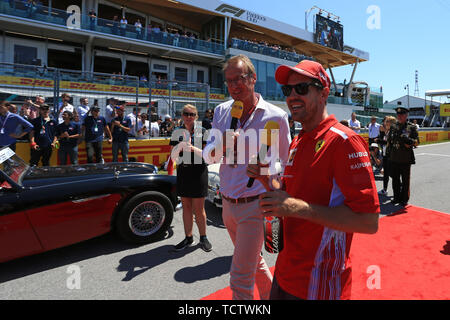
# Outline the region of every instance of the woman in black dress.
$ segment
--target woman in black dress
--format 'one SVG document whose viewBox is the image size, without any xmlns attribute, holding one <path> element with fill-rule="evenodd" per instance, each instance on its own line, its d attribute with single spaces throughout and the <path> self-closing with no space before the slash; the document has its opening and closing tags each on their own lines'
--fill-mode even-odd
<svg viewBox="0 0 450 320">
<path fill-rule="evenodd" d="M 211 251 L 212 247 L 206 236 L 206 213 L 204 207 L 205 197 L 207 196 L 208 178 L 208 171 L 207 166 L 202 157 L 202 149 L 206 143 L 206 139 L 202 139 L 206 131 L 203 127 L 195 128 L 195 122 L 198 118 L 198 112 L 195 106 L 188 104 L 182 108 L 182 118 L 184 125 L 176 129 L 172 135 L 171 145 L 175 147 L 172 153 L 177 163 L 177 195 L 181 197 L 183 212 L 183 218 L 185 234 L 185 239 L 175 246 L 175 250 L 181 250 L 194 244 L 192 232 L 193 228 L 194 217 L 200 233 L 200 244 L 203 250 L 207 251 Z M 178 160 L 176 156 L 178 153 Z"/>
</svg>

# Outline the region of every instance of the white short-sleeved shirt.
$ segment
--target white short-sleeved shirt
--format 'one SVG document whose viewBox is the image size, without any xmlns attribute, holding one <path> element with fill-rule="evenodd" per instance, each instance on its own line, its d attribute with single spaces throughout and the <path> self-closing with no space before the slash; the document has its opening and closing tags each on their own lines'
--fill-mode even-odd
<svg viewBox="0 0 450 320">
<path fill-rule="evenodd" d="M 268 155 L 270 157 L 278 151 L 278 157 L 281 162 L 283 169 L 288 158 L 289 148 L 291 140 L 287 113 L 280 108 L 266 102 L 260 95 L 259 100 L 254 112 L 245 123 L 240 134 L 245 134 L 247 138 L 252 131 L 256 132 L 257 142 L 257 146 L 250 146 L 247 142 L 243 148 L 245 163 L 234 166 L 222 163 L 219 171 L 220 181 L 220 192 L 227 197 L 235 199 L 243 197 L 248 197 L 258 195 L 266 191 L 262 184 L 256 180 L 251 188 L 247 188 L 248 178 L 246 174 L 247 167 L 250 158 L 258 152 L 261 144 L 260 139 L 259 130 L 263 130 L 266 123 L 270 120 L 276 121 L 280 125 L 279 138 L 279 143 L 275 146 L 271 146 Z M 223 133 L 230 128 L 231 122 L 231 110 L 234 99 L 221 104 L 215 108 L 213 121 L 209 136 L 208 144 L 203 151 L 203 157 L 207 163 L 219 163 L 221 159 L 220 155 L 213 158 L 210 155 L 211 152 L 221 140 L 222 136 L 217 141 L 213 133 L 215 129 Z M 239 148 L 237 153 L 242 155 L 242 151 Z M 238 128 L 242 127 L 240 121 L 238 121 Z M 274 166 L 275 162 L 270 162 Z"/>
</svg>

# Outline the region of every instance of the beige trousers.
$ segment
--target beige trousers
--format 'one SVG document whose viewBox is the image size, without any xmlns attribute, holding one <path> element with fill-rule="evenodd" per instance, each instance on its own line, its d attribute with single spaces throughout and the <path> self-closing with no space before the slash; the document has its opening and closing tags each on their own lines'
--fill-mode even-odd
<svg viewBox="0 0 450 320">
<path fill-rule="evenodd" d="M 258 199 L 246 204 L 234 204 L 223 199 L 222 218 L 234 245 L 234 250 L 230 272 L 230 285 L 233 300 L 253 300 L 255 281 L 261 300 L 269 300 L 272 281 L 272 276 L 268 267 L 261 255 L 264 234 L 263 231 L 263 217 L 259 214 L 258 207 Z"/>
</svg>

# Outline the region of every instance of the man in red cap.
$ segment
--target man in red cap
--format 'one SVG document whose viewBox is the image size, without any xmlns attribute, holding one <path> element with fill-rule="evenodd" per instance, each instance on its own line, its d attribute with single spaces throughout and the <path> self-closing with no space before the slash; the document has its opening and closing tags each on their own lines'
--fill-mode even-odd
<svg viewBox="0 0 450 320">
<path fill-rule="evenodd" d="M 326 104 L 330 89 L 330 79 L 321 64 L 313 61 L 304 60 L 294 67 L 282 65 L 275 72 L 276 81 L 280 83 L 293 120 L 302 123 L 302 131 L 291 142 L 289 160 L 284 170 L 283 189 L 264 193 L 260 196 L 259 208 L 262 215 L 282 217 L 284 229 L 284 249 L 278 254 L 271 295 L 271 299 L 349 299 L 351 288 L 351 270 L 349 255 L 352 238 L 354 232 L 373 234 L 378 228 L 379 203 L 367 146 L 363 138 L 347 127 L 339 123 L 334 116 L 328 114 Z M 268 176 L 260 175 L 260 165 L 249 165 L 246 174 L 257 179 L 269 186 Z"/>
</svg>

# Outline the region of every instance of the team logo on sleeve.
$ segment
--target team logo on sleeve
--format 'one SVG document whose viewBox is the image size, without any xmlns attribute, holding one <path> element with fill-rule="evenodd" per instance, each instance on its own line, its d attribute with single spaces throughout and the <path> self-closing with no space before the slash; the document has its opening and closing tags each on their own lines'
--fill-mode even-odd
<svg viewBox="0 0 450 320">
<path fill-rule="evenodd" d="M 292 166 L 293 164 L 294 159 L 297 151 L 297 148 L 293 149 L 291 149 L 290 152 L 287 164 L 285 165 L 289 166 Z"/>
<path fill-rule="evenodd" d="M 315 150 L 316 153 L 324 146 L 325 142 L 324 140 L 320 140 L 316 143 Z"/>
</svg>

